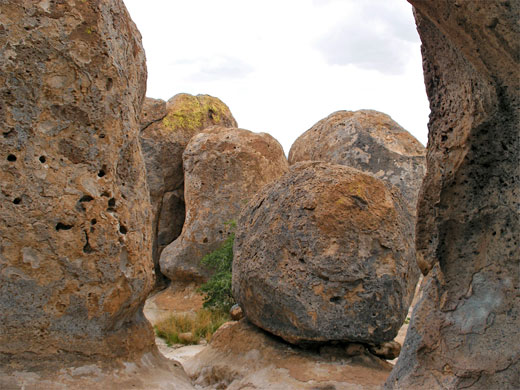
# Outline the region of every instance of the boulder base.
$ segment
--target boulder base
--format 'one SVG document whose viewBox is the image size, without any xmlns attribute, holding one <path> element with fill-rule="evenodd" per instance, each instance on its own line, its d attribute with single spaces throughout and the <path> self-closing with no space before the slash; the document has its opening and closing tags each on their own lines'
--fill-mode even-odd
<svg viewBox="0 0 520 390">
<path fill-rule="evenodd" d="M 379 390 L 392 366 L 388 363 L 368 353 L 364 347 L 360 345 L 351 355 L 345 346 L 328 346 L 320 349 L 306 350 L 286 344 L 281 340 L 270 335 L 244 320 L 225 324 L 213 335 L 211 343 L 201 352 L 184 363 L 186 371 L 198 388 L 219 388 L 231 390 L 245 389 L 256 390 L 272 389 L 281 390 L 349 389 L 364 390 Z"/>
</svg>

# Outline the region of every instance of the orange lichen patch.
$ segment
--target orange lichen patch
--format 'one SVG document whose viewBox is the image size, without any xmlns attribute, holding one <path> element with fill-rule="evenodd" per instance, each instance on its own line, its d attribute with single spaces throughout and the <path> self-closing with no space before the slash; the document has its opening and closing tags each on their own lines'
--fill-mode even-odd
<svg viewBox="0 0 520 390">
<path fill-rule="evenodd" d="M 103 307 L 103 311 L 114 315 L 130 297 L 131 293 L 125 278 L 121 278 L 118 285 L 114 286 L 111 291 L 109 295 L 105 297 Z"/>
<path fill-rule="evenodd" d="M 342 180 L 333 187 L 319 193 L 317 202 L 318 206 L 315 212 L 318 227 L 324 232 L 335 236 L 341 236 L 345 225 L 353 225 L 364 231 L 370 231 L 379 230 L 385 222 L 395 220 L 395 209 L 391 201 L 388 191 L 383 183 L 367 175 L 362 174 L 354 175 L 348 181 Z"/>
<path fill-rule="evenodd" d="M 51 297 L 45 306 L 44 309 L 46 312 L 51 313 L 57 317 L 60 317 L 64 314 L 70 303 L 70 297 L 73 295 L 78 295 L 79 291 L 79 282 L 76 280 L 68 280 L 63 289 L 55 289 Z"/>
<path fill-rule="evenodd" d="M 359 293 L 361 293 L 365 291 L 365 289 L 362 282 L 360 282 L 353 288 L 347 291 L 345 295 L 344 294 L 344 299 L 350 304 L 352 304 L 356 302 L 360 302 L 364 299 L 359 296 Z M 344 310 L 348 310 L 348 305 L 346 305 Z"/>
</svg>

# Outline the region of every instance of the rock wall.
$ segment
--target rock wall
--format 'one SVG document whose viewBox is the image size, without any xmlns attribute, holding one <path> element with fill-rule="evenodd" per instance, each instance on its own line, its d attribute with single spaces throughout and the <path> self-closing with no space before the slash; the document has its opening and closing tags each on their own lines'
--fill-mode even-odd
<svg viewBox="0 0 520 390">
<path fill-rule="evenodd" d="M 194 136 L 186 148 L 183 158 L 185 177 L 186 219 L 181 235 L 162 252 L 160 260 L 161 271 L 172 280 L 185 282 L 192 281 L 199 282 L 210 277 L 212 270 L 202 267 L 200 262 L 203 256 L 218 248 L 230 234 L 230 225 L 226 223 L 237 219 L 241 209 L 253 195 L 265 185 L 276 179 L 288 170 L 288 164 L 281 145 L 271 136 L 265 133 L 255 133 L 242 129 L 213 126 Z"/>
<path fill-rule="evenodd" d="M 139 361 L 146 354 L 152 359 L 156 351 L 152 329 L 143 316 L 141 308 L 153 282 L 153 264 L 151 258 L 151 209 L 138 136 L 138 119 L 145 92 L 146 75 L 145 58 L 139 33 L 120 0 L 39 2 L 24 0 L 0 1 L 0 151 L 0 313 L 0 387 L 15 387 L 30 383 L 11 371 L 32 371 L 27 380 L 38 383 L 36 372 L 63 375 L 73 382 L 65 367 L 103 363 L 113 366 L 120 360 Z M 62 388 L 47 381 L 47 388 Z M 81 373 L 94 373 L 94 365 Z"/>
<path fill-rule="evenodd" d="M 520 150 L 520 3 L 516 1 L 493 1 L 409 0 L 414 6 L 418 30 L 421 37 L 425 82 L 431 109 L 427 158 L 427 172 L 419 198 L 416 244 L 420 268 L 427 276 L 422 297 L 414 312 L 400 358 L 387 383 L 387 388 L 412 389 L 433 388 L 520 389 L 520 352 L 515 344 L 518 337 L 520 301 L 519 282 L 520 252 L 519 248 Z"/>
<path fill-rule="evenodd" d="M 167 102 L 159 99 L 146 98 L 141 115 L 141 125 L 140 140 L 147 171 L 147 179 L 149 187 L 153 213 L 152 229 L 153 239 L 153 256 L 158 285 L 162 284 L 162 276 L 159 265 L 159 259 L 163 249 L 178 237 L 181 233 L 185 217 L 184 184 L 184 175 L 182 161 L 182 155 L 189 141 L 193 136 L 209 126 L 218 125 L 225 127 L 237 127 L 236 122 L 227 106 L 217 98 L 207 95 L 201 95 L 177 94 Z"/>
</svg>

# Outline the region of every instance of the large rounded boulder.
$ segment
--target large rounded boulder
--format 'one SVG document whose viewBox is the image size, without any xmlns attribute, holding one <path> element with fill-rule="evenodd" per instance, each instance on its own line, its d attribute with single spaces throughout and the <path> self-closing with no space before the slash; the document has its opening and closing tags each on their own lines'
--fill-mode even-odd
<svg viewBox="0 0 520 390">
<path fill-rule="evenodd" d="M 418 194 L 425 172 L 425 147 L 407 131 L 385 114 L 374 110 L 360 110 L 355 112 L 349 111 L 339 111 L 332 114 L 317 123 L 297 139 L 292 146 L 289 155 L 289 161 L 291 165 L 302 161 L 321 161 L 354 167 L 365 172 L 369 172 L 381 179 L 398 187 L 411 209 L 412 213 L 415 213 Z"/>
<path fill-rule="evenodd" d="M 235 240 L 232 284 L 234 297 L 242 307 L 247 318 L 256 325 L 292 343 L 334 341 L 346 341 L 376 344 L 391 340 L 395 337 L 406 316 L 419 275 L 415 260 L 413 241 L 413 223 L 399 191 L 380 180 L 353 168 L 319 162 L 307 162 L 294 165 L 287 174 L 258 193 L 244 209 L 240 216 Z"/>
<path fill-rule="evenodd" d="M 153 234 L 153 257 L 157 275 L 160 275 L 159 268 L 159 258 L 163 249 L 180 235 L 185 217 L 184 188 L 184 175 L 182 161 L 182 155 L 188 143 L 193 136 L 209 126 L 218 125 L 224 127 L 236 127 L 237 124 L 228 107 L 220 99 L 207 95 L 193 95 L 182 93 L 176 95 L 166 102 L 162 100 L 149 98 L 145 99 L 140 118 L 141 123 L 140 140 L 146 166 L 147 177 L 153 212 L 152 230 Z"/>
<path fill-rule="evenodd" d="M 254 133 L 247 130 L 214 126 L 203 131 L 192 138 L 183 155 L 185 178 L 185 186 L 186 218 L 181 235 L 164 250 L 160 259 L 161 271 L 172 280 L 181 281 L 197 281 L 204 280 L 211 274 L 211 270 L 202 267 L 200 263 L 203 256 L 218 248 L 230 234 L 232 224 L 227 223 L 237 219 L 242 207 L 264 186 L 284 174 L 288 169 L 288 163 L 281 146 L 274 138 L 265 133 Z"/>
</svg>

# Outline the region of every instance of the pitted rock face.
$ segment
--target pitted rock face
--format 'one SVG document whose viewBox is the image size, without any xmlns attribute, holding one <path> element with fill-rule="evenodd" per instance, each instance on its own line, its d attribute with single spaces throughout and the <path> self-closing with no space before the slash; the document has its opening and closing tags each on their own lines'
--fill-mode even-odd
<svg viewBox="0 0 520 390">
<path fill-rule="evenodd" d="M 153 210 L 153 257 L 157 275 L 160 275 L 159 258 L 163 249 L 180 235 L 185 218 L 184 185 L 184 175 L 182 163 L 182 155 L 190 139 L 196 134 L 204 129 L 213 125 L 219 125 L 223 127 L 237 127 L 236 122 L 227 106 L 217 98 L 207 95 L 201 95 L 177 94 L 166 103 L 162 100 L 146 98 L 141 115 L 141 128 L 140 139 L 147 170 L 147 177 Z"/>
<path fill-rule="evenodd" d="M 400 126 L 387 115 L 373 110 L 361 110 L 359 111 L 339 111 L 332 114 L 317 123 L 297 139 L 291 148 L 289 155 L 289 161 L 290 165 L 303 161 L 322 161 L 334 164 L 350 166 L 363 171 L 372 173 L 377 177 L 398 187 L 414 214 L 418 194 L 425 171 L 425 149 L 413 136 Z"/>
<path fill-rule="evenodd" d="M 204 280 L 210 275 L 211 271 L 202 267 L 200 263 L 203 256 L 218 248 L 231 232 L 229 222 L 237 219 L 241 209 L 253 195 L 265 185 L 278 178 L 288 170 L 288 164 L 281 145 L 270 135 L 263 133 L 254 133 L 247 130 L 215 126 L 207 129 L 192 138 L 183 155 L 185 183 L 186 219 L 181 235 L 164 250 L 160 259 L 161 271 L 172 280 Z"/>
<path fill-rule="evenodd" d="M 141 355 L 154 349 L 153 332 L 142 314 L 141 307 L 153 283 L 153 267 L 151 259 L 151 211 L 138 138 L 138 117 L 144 97 L 146 77 L 145 57 L 138 32 L 121 1 L 113 0 L 101 1 L 36 2 L 16 0 L 0 2 L 0 121 L 2 125 L 0 169 L 0 313 L 0 364 L 4 369 L 27 368 L 56 363 L 65 365 L 72 362 L 124 358 Z"/>
<path fill-rule="evenodd" d="M 518 202 L 520 198 L 520 66 L 518 54 L 520 50 L 520 3 L 516 1 L 440 1 L 409 0 L 414 5 L 418 31 L 421 37 L 425 83 L 431 107 L 426 175 L 418 202 L 416 247 L 420 267 L 427 276 L 421 298 L 414 311 L 400 357 L 387 383 L 388 389 L 431 389 L 460 388 L 483 389 L 520 389 L 520 358 L 517 345 L 520 314 L 519 273 L 520 264 Z"/>
<path fill-rule="evenodd" d="M 248 319 L 258 326 L 293 343 L 316 342 L 336 340 L 379 344 L 394 338 L 406 316 L 419 275 L 413 245 L 413 224 L 405 204 L 398 190 L 371 176 L 349 167 L 318 162 L 304 162 L 292 166 L 290 172 L 258 193 L 241 213 L 235 240 L 233 270 L 233 294 Z"/>
</svg>

